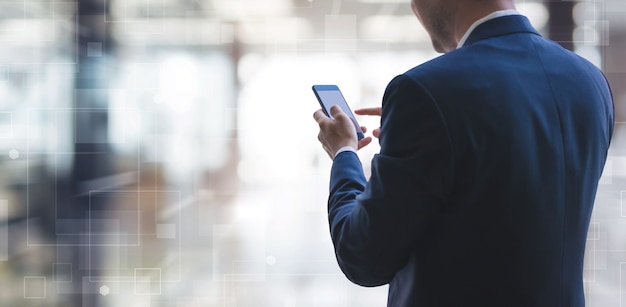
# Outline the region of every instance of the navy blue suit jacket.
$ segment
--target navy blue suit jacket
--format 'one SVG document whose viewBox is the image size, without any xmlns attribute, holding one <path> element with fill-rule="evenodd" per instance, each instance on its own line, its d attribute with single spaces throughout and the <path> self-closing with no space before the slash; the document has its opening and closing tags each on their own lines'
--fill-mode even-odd
<svg viewBox="0 0 626 307">
<path fill-rule="evenodd" d="M 389 285 L 388 306 L 583 306 L 583 261 L 586 237 L 598 182 L 604 166 L 613 128 L 613 105 L 610 90 L 602 73 L 586 60 L 541 37 L 523 16 L 506 16 L 487 21 L 472 32 L 465 46 L 412 69 L 391 81 L 383 97 L 379 154 L 373 158 L 371 179 L 366 180 L 358 156 L 352 152 L 343 152 L 336 157 L 332 165 L 328 208 L 331 233 L 339 266 L 352 282 L 365 286 Z"/>
</svg>

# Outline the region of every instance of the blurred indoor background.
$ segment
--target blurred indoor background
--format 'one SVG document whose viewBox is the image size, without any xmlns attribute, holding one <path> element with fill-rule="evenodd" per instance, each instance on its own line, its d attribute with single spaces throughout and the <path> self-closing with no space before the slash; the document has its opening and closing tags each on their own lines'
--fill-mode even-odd
<svg viewBox="0 0 626 307">
<path fill-rule="evenodd" d="M 319 107 L 310 88 L 312 84 L 339 84 L 352 108 L 379 105 L 387 82 L 394 76 L 438 55 L 405 0 L 0 0 L 0 306 L 230 306 L 385 306 L 387 287 L 361 288 L 348 282 L 336 265 L 327 225 L 326 200 L 330 161 L 317 142 L 317 127 L 311 115 Z M 618 120 L 610 154 L 601 182 L 587 242 L 585 288 L 588 306 L 626 306 L 626 219 L 626 2 L 622 0 L 517 0 L 517 6 L 544 35 L 577 52 L 603 69 L 613 88 Z M 378 146 L 373 144 L 359 153 L 366 167 Z M 377 118 L 359 118 L 370 130 L 378 126 Z"/>
</svg>

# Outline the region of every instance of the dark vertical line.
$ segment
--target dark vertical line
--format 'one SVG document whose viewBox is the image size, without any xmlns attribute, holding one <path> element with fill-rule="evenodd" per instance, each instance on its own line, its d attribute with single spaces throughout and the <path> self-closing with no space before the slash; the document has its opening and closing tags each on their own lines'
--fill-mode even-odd
<svg viewBox="0 0 626 307">
<path fill-rule="evenodd" d="M 577 1 L 557 0 L 547 0 L 547 5 L 550 18 L 549 17 L 548 27 L 549 31 L 548 35 L 550 39 L 555 41 L 568 50 L 574 50 L 574 38 L 573 36 L 575 25 L 573 14 L 573 9 Z"/>
<path fill-rule="evenodd" d="M 225 167 L 229 175 L 226 177 L 230 184 L 237 184 L 238 178 L 235 174 L 240 157 L 240 150 L 238 141 L 239 135 L 238 131 L 239 127 L 239 101 L 242 88 L 241 79 L 239 73 L 240 62 L 245 52 L 245 47 L 238 34 L 241 33 L 241 24 L 235 20 L 232 24 L 234 29 L 234 35 L 232 45 L 231 43 L 230 56 L 233 67 L 233 77 L 234 93 L 232 107 L 233 128 L 230 137 L 230 152 L 229 159 Z"/>
<path fill-rule="evenodd" d="M 62 210 L 64 218 L 69 221 L 71 237 L 60 243 L 68 244 L 72 267 L 72 294 L 67 298 L 72 307 L 84 306 L 95 307 L 99 306 L 99 279 L 102 260 L 102 240 L 97 237 L 92 238 L 89 233 L 93 231 L 103 232 L 101 223 L 90 223 L 90 218 L 102 218 L 102 214 L 92 214 L 92 210 L 96 212 L 106 212 L 107 201 L 102 194 L 87 192 L 85 182 L 111 175 L 113 171 L 113 153 L 108 140 L 108 128 L 109 120 L 108 101 L 109 75 L 113 61 L 109 56 L 113 50 L 112 40 L 107 19 L 107 8 L 106 1 L 98 0 L 76 0 L 76 16 L 75 29 L 76 33 L 75 50 L 76 66 L 73 89 L 75 92 L 73 104 L 74 149 L 73 162 L 70 180 L 72 195 Z M 89 264 L 86 268 L 85 263 Z"/>
</svg>

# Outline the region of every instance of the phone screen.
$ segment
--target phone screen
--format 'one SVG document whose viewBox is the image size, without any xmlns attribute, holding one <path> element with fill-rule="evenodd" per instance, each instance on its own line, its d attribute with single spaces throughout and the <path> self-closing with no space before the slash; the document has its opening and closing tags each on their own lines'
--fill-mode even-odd
<svg viewBox="0 0 626 307">
<path fill-rule="evenodd" d="M 314 85 L 313 89 L 326 115 L 332 118 L 332 115 L 330 115 L 330 108 L 334 105 L 339 106 L 342 110 L 352 121 L 354 125 L 357 132 L 357 136 L 360 141 L 364 136 L 363 132 L 360 127 L 357 121 L 349 107 L 346 101 L 338 87 L 334 85 Z"/>
</svg>

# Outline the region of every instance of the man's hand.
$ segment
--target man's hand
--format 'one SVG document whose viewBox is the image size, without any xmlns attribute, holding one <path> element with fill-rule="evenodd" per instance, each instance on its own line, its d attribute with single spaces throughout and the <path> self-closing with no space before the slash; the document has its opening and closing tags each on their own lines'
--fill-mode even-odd
<svg viewBox="0 0 626 307">
<path fill-rule="evenodd" d="M 332 106 L 330 110 L 332 116 L 334 120 L 325 115 L 321 109 L 315 112 L 313 116 L 320 128 L 318 139 L 332 160 L 340 148 L 348 146 L 352 147 L 355 151 L 367 145 L 372 141 L 372 137 L 366 137 L 360 140 L 357 140 L 356 130 L 352 121 L 338 106 Z"/>
<path fill-rule="evenodd" d="M 381 116 L 382 112 L 382 108 L 380 107 L 371 107 L 369 108 L 365 108 L 354 110 L 355 114 L 360 115 Z M 378 128 L 374 130 L 373 129 L 372 133 L 374 137 L 378 138 L 380 134 L 380 128 Z"/>
</svg>

